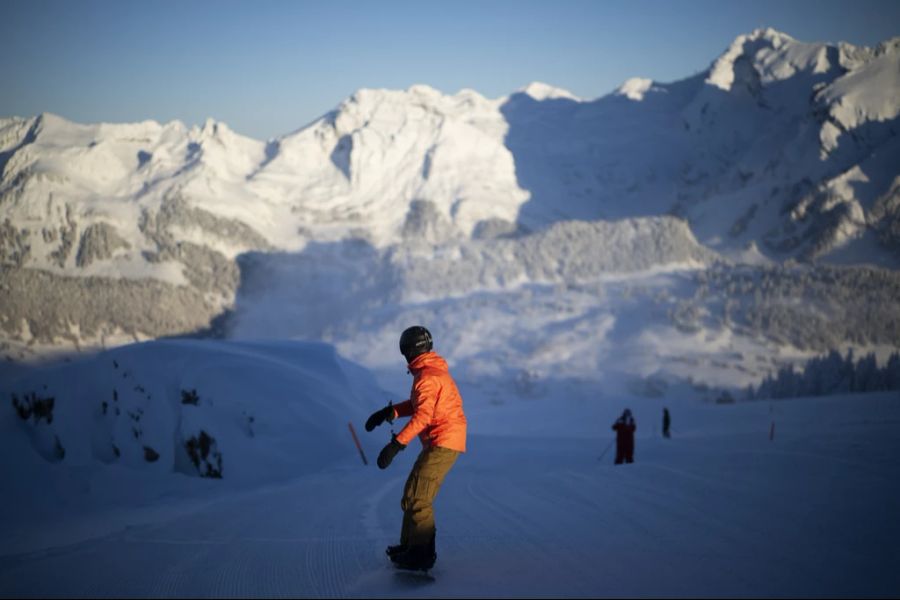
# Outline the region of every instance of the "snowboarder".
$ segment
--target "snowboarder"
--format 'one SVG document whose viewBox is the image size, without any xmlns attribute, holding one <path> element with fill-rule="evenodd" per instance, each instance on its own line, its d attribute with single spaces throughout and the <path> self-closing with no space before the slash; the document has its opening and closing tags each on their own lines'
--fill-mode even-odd
<svg viewBox="0 0 900 600">
<path fill-rule="evenodd" d="M 617 433 L 616 442 L 616 451 L 615 464 L 629 463 L 633 463 L 634 447 L 634 433 L 636 429 L 636 424 L 629 409 L 625 409 L 622 415 L 613 424 L 612 429 Z"/>
<path fill-rule="evenodd" d="M 664 407 L 663 416 L 663 420 L 662 433 L 664 438 L 670 438 L 670 432 L 671 420 L 670 415 L 668 409 Z"/>
<path fill-rule="evenodd" d="M 418 435 L 423 447 L 406 481 L 401 504 L 403 518 L 399 545 L 388 546 L 386 552 L 397 567 L 410 570 L 429 570 L 436 560 L 433 502 L 447 474 L 461 453 L 465 452 L 467 422 L 463 411 L 462 400 L 445 360 L 432 350 L 433 345 L 431 333 L 424 327 L 414 326 L 403 331 L 399 341 L 400 350 L 408 364 L 408 371 L 414 378 L 409 400 L 395 404 L 390 404 L 372 414 L 364 425 L 368 432 L 387 421 L 391 424 L 396 417 L 411 416 L 410 421 L 383 449 L 376 460 L 380 469 L 387 468 L 397 454 L 401 451 Z"/>
</svg>

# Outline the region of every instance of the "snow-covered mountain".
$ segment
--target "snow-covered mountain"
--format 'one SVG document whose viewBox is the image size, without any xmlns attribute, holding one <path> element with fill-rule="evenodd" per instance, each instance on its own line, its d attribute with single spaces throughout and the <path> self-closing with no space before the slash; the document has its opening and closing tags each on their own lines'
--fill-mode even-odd
<svg viewBox="0 0 900 600">
<path fill-rule="evenodd" d="M 154 123 L 79 125 L 50 114 L 0 120 L 0 263 L 4 279 L 0 323 L 8 354 L 27 346 L 112 345 L 129 339 L 222 329 L 228 309 L 247 316 L 265 300 L 260 273 L 279 272 L 295 256 L 290 272 L 300 279 L 307 316 L 333 311 L 349 296 L 376 306 L 469 296 L 486 291 L 518 294 L 523 285 L 586 284 L 608 275 L 701 268 L 722 260 L 758 264 L 788 260 L 897 266 L 900 244 L 900 148 L 896 129 L 900 102 L 900 37 L 870 49 L 843 44 L 805 43 L 768 28 L 740 36 L 705 71 L 671 84 L 633 78 L 610 94 L 590 101 L 538 82 L 502 98 L 488 99 L 469 89 L 448 96 L 421 84 L 404 91 L 363 89 L 311 125 L 266 143 L 247 138 L 210 119 L 201 127 Z M 327 337 L 329 328 L 318 322 L 284 334 Z M 860 342 L 896 343 L 893 330 L 875 340 L 865 334 Z M 251 335 L 246 321 L 228 327 Z M 315 276 L 331 282 L 315 293 Z M 360 316 L 347 305 L 341 314 Z"/>
</svg>

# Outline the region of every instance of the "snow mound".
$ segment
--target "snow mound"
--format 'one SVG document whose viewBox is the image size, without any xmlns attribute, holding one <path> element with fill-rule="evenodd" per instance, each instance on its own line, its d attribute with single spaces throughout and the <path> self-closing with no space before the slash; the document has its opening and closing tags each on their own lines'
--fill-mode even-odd
<svg viewBox="0 0 900 600">
<path fill-rule="evenodd" d="M 33 493 L 31 486 L 41 486 L 62 467 L 95 470 L 124 468 L 150 472 L 158 476 L 177 474 L 223 479 L 238 483 L 257 483 L 283 480 L 355 454 L 346 423 L 361 420 L 371 409 L 372 399 L 361 397 L 357 376 L 352 384 L 345 372 L 348 367 L 329 346 L 313 343 L 287 342 L 229 342 L 166 340 L 126 346 L 71 363 L 35 370 L 13 381 L 5 381 L 0 389 L 6 402 L 12 401 L 17 411 L 8 408 L 0 417 L 3 434 L 0 443 L 5 481 L 17 481 L 12 493 Z"/>
<path fill-rule="evenodd" d="M 652 79 L 644 78 L 632 78 L 625 81 L 615 92 L 615 94 L 624 96 L 631 100 L 637 101 L 641 101 L 648 92 L 662 89 L 663 88 L 654 87 Z"/>
</svg>

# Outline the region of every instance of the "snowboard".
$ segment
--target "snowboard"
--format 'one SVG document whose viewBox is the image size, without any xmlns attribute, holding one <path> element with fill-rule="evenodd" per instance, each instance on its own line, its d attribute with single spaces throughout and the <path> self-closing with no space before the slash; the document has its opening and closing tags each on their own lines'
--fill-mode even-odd
<svg viewBox="0 0 900 600">
<path fill-rule="evenodd" d="M 421 581 L 422 582 L 436 582 L 436 579 L 433 573 L 433 569 L 425 570 L 413 570 L 405 569 L 394 566 L 394 572 L 399 579 L 405 579 L 411 582 Z"/>
</svg>

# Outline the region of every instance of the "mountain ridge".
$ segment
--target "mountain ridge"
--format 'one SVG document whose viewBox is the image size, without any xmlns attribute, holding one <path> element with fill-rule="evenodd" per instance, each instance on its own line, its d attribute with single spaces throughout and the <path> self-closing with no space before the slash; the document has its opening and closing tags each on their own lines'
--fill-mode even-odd
<svg viewBox="0 0 900 600">
<path fill-rule="evenodd" d="M 174 295 L 179 287 L 190 286 L 194 299 L 187 323 L 208 323 L 235 302 L 240 276 L 237 257 L 254 252 L 302 253 L 309 246 L 358 242 L 382 253 L 409 246 L 419 253 L 494 252 L 506 244 L 511 255 L 542 243 L 529 238 L 562 223 L 565 231 L 591 235 L 578 222 L 610 222 L 624 232 L 633 220 L 664 218 L 684 221 L 688 227 L 638 227 L 650 255 L 668 265 L 652 236 L 664 231 L 671 248 L 705 247 L 709 261 L 870 263 L 894 269 L 900 264 L 900 145 L 897 120 L 900 109 L 900 37 L 870 49 L 843 44 L 806 43 L 769 28 L 739 36 L 705 70 L 669 84 L 633 77 L 608 95 L 583 100 L 560 88 L 535 81 L 502 98 L 490 99 L 468 88 L 450 96 L 424 84 L 404 90 L 361 89 L 308 126 L 267 141 L 253 140 L 212 119 L 190 127 L 178 121 L 80 125 L 51 114 L 0 120 L 0 265 L 48 286 L 55 278 L 92 278 L 122 298 L 143 292 L 117 290 L 119 281 L 150 282 L 145 293 Z M 17 321 L 39 318 L 20 307 L 0 321 L 8 339 L 21 339 L 29 329 Z M 175 333 L 164 328 L 142 333 L 151 336 Z M 617 269 L 598 258 L 604 272 Z"/>
</svg>

